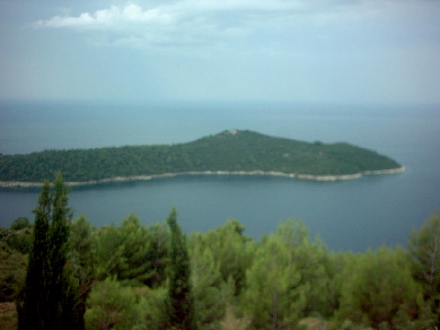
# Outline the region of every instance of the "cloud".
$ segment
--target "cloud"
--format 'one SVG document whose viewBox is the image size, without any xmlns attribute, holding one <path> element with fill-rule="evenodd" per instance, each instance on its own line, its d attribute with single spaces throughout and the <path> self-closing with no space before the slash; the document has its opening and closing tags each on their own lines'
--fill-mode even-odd
<svg viewBox="0 0 440 330">
<path fill-rule="evenodd" d="M 178 0 L 173 2 L 161 3 L 144 2 L 132 3 L 84 12 L 77 15 L 60 15 L 44 20 L 38 20 L 32 25 L 36 28 L 61 28 L 82 31 L 100 31 L 109 35 L 108 44 L 120 46 L 141 47 L 185 46 L 230 44 L 241 41 L 257 40 L 260 33 L 266 34 L 273 30 L 278 32 L 282 30 L 291 33 L 302 28 L 320 27 L 340 24 L 344 22 L 366 24 L 368 20 L 381 18 L 385 20 L 397 13 L 401 15 L 401 8 L 414 8 L 414 2 L 409 0 L 392 0 L 388 1 L 374 0 L 367 1 L 357 0 L 319 0 L 313 1 L 303 0 Z M 425 0 L 417 3 L 431 3 L 438 8 L 436 2 Z"/>
<path fill-rule="evenodd" d="M 134 4 L 130 4 L 123 7 L 112 6 L 108 9 L 97 10 L 94 13 L 84 12 L 77 16 L 56 16 L 48 20 L 40 20 L 34 23 L 34 28 L 41 28 L 45 27 L 50 28 L 70 28 L 93 29 L 109 29 L 122 27 L 127 24 L 164 23 L 168 23 L 170 19 L 169 13 L 163 12 L 159 8 L 155 8 L 144 10 L 141 6 Z"/>
<path fill-rule="evenodd" d="M 53 17 L 47 20 L 39 20 L 34 23 L 34 28 L 66 28 L 89 29 L 124 29 L 131 25 L 145 26 L 149 24 L 162 24 L 167 25 L 182 24 L 186 22 L 201 23 L 208 21 L 219 25 L 219 26 L 232 23 L 236 25 L 242 25 L 257 21 L 264 22 L 271 21 L 275 19 L 290 20 L 296 15 L 303 14 L 309 14 L 327 12 L 328 5 L 318 6 L 324 1 L 318 1 L 312 4 L 304 0 L 257 0 L 253 1 L 245 0 L 183 0 L 169 4 L 150 7 L 132 3 L 124 6 L 112 6 L 106 9 L 101 9 L 94 12 L 83 12 L 77 16 L 61 15 Z M 340 5 L 334 7 L 338 9 Z"/>
</svg>

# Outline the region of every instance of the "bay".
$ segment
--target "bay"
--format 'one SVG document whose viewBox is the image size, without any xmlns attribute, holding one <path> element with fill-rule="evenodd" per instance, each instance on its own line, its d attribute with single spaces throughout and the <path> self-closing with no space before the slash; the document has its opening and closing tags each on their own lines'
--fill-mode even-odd
<svg viewBox="0 0 440 330">
<path fill-rule="evenodd" d="M 76 216 L 83 213 L 96 226 L 119 222 L 133 211 L 147 224 L 163 221 L 173 205 L 179 211 L 179 221 L 186 232 L 211 230 L 224 223 L 229 218 L 236 218 L 246 226 L 246 234 L 258 239 L 263 235 L 274 231 L 280 222 L 290 217 L 303 220 L 312 236 L 319 235 L 330 249 L 362 251 L 369 247 L 375 248 L 383 244 L 393 246 L 406 243 L 412 228 L 417 227 L 440 205 L 440 108 L 435 106 L 357 106 L 313 105 L 285 103 L 257 103 L 253 102 L 227 103 L 187 102 L 183 103 L 133 104 L 90 102 L 0 102 L 0 152 L 5 154 L 24 153 L 48 149 L 89 148 L 93 147 L 186 142 L 227 129 L 249 129 L 268 134 L 312 142 L 318 140 L 326 143 L 344 141 L 386 154 L 407 167 L 407 172 L 399 174 L 363 177 L 357 180 L 334 182 L 317 182 L 275 177 L 221 176 L 186 176 L 140 182 L 74 188 L 69 195 L 71 204 Z M 31 211 L 36 205 L 39 190 L 3 189 L 0 193 L 0 226 L 8 226 L 18 216 L 27 216 L 33 220 Z"/>
</svg>

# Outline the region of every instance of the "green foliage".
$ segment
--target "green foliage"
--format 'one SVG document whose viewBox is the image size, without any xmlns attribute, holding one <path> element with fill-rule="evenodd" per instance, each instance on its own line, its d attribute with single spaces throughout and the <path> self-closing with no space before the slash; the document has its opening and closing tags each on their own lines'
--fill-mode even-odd
<svg viewBox="0 0 440 330">
<path fill-rule="evenodd" d="M 171 327 L 183 330 L 187 330 L 196 329 L 196 325 L 194 315 L 194 300 L 190 278 L 191 274 L 191 269 L 185 237 L 182 233 L 181 229 L 177 222 L 177 213 L 174 207 L 166 220 L 171 231 L 171 240 L 169 256 L 169 284 L 168 288 L 169 310 L 168 318 Z"/>
<path fill-rule="evenodd" d="M 280 224 L 278 227 L 275 235 L 277 239 L 283 242 L 289 249 L 292 262 L 297 268 L 300 274 L 300 278 L 299 285 L 306 298 L 306 302 L 303 314 L 305 316 L 315 315 L 314 316 L 328 317 L 332 315 L 336 307 L 336 303 L 335 290 L 333 280 L 335 273 L 334 267 L 326 247 L 324 243 L 318 238 L 313 241 L 310 240 L 308 230 L 301 221 L 299 222 L 292 218 Z"/>
<path fill-rule="evenodd" d="M 342 295 L 340 299 L 340 307 L 336 314 L 336 319 L 343 324 L 345 320 L 349 320 L 355 324 L 376 328 L 393 329 L 398 328 L 405 329 L 410 325 L 415 329 L 422 329 L 426 328 L 425 320 L 414 322 L 423 313 L 423 303 L 421 287 L 413 280 L 406 252 L 402 248 L 395 251 L 386 248 L 382 248 L 375 252 L 370 251 L 352 258 L 341 276 L 346 279 L 342 287 Z"/>
<path fill-rule="evenodd" d="M 163 284 L 166 279 L 166 270 L 168 254 L 169 240 L 169 234 L 164 224 L 159 224 L 148 227 L 141 224 L 139 218 L 134 214 L 130 214 L 122 223 L 120 227 L 112 225 L 101 228 L 97 231 L 95 237 L 96 251 L 95 255 L 96 259 L 97 278 L 104 278 L 109 275 L 115 275 L 118 280 L 129 282 L 133 285 L 145 284 L 151 287 L 157 287 Z"/>
<path fill-rule="evenodd" d="M 14 250 L 22 254 L 26 254 L 30 251 L 32 244 L 32 227 L 23 227 L 20 229 L 13 230 L 11 229 L 4 229 L 3 235 L 4 235 L 3 239 L 6 243 L 9 248 Z"/>
<path fill-rule="evenodd" d="M 157 226 L 151 228 L 141 225 L 138 217 L 132 214 L 124 220 L 120 229 L 122 240 L 123 250 L 122 257 L 124 262 L 119 265 L 117 270 L 118 278 L 135 281 L 139 284 L 149 285 L 155 287 L 160 286 L 165 280 L 165 274 L 166 260 L 168 249 L 167 235 L 163 227 Z"/>
<path fill-rule="evenodd" d="M 152 275 L 148 272 L 151 268 L 147 259 L 146 258 L 150 249 L 150 239 L 148 231 L 145 226 L 141 226 L 139 218 L 132 213 L 128 218 L 124 219 L 120 228 L 119 229 L 121 244 L 123 248 L 121 257 L 123 261 L 118 264 L 116 271 L 119 280 L 137 280 L 138 284 L 142 283 Z"/>
<path fill-rule="evenodd" d="M 109 277 L 102 282 L 97 283 L 93 288 L 87 301 L 89 307 L 85 315 L 86 330 L 104 330 L 111 329 L 120 330 L 135 329 L 135 325 L 142 323 L 142 313 L 140 306 L 137 302 L 137 297 L 132 287 L 123 287 L 114 277 Z"/>
<path fill-rule="evenodd" d="M 295 325 L 303 311 L 305 304 L 305 297 L 299 285 L 300 279 L 300 275 L 295 265 L 292 261 L 289 251 L 285 244 L 281 241 L 272 236 L 267 239 L 262 247 L 258 250 L 252 267 L 248 270 L 247 279 L 247 289 L 244 295 L 244 299 L 243 303 L 246 313 L 252 316 L 252 329 L 281 329 L 291 325 Z"/>
<path fill-rule="evenodd" d="M 96 230 L 94 237 L 96 248 L 95 256 L 96 260 L 95 268 L 97 273 L 97 278 L 103 279 L 109 275 L 116 275 L 115 271 L 118 267 L 119 264 L 124 262 L 122 256 L 123 252 L 122 239 L 117 227 L 112 224 L 112 225 L 102 227 Z"/>
<path fill-rule="evenodd" d="M 68 241 L 69 237 L 68 222 L 70 218 L 70 212 L 67 206 L 67 188 L 64 184 L 61 173 L 57 172 L 54 183 L 54 188 L 52 193 L 48 180 L 44 183 L 37 207 L 34 212 L 36 214 L 34 228 L 32 248 L 30 252 L 25 284 L 17 304 L 17 308 L 19 315 L 19 329 L 65 329 L 70 322 L 68 317 L 69 311 L 66 307 L 69 303 L 69 298 L 66 294 L 66 284 L 65 266 L 67 259 Z"/>
<path fill-rule="evenodd" d="M 54 190 L 52 202 L 53 203 L 50 227 L 47 235 L 48 245 L 48 271 L 45 277 L 45 281 L 47 296 L 46 306 L 48 315 L 48 321 L 47 326 L 52 329 L 65 329 L 67 324 L 71 324 L 70 317 L 70 310 L 66 307 L 71 305 L 69 299 L 72 297 L 66 297 L 66 289 L 68 286 L 65 270 L 65 266 L 67 261 L 69 232 L 69 223 L 71 219 L 71 215 L 70 210 L 67 206 L 68 202 L 67 192 L 68 188 L 64 183 L 60 172 L 57 172 L 54 184 Z"/>
<path fill-rule="evenodd" d="M 0 302 L 14 301 L 17 297 L 17 295 L 25 281 L 26 273 L 26 256 L 17 251 L 10 249 L 4 241 L 0 241 Z"/>
<path fill-rule="evenodd" d="M 145 291 L 140 296 L 139 302 L 139 306 L 141 311 L 141 321 L 136 329 L 160 330 L 166 329 L 168 322 L 167 308 L 168 296 L 168 291 L 166 287 L 159 287 L 154 289 L 146 288 L 144 287 Z"/>
<path fill-rule="evenodd" d="M 35 210 L 35 224 L 31 226 L 20 220 L 11 228 L 0 228 L 0 301 L 7 302 L 17 298 L 19 329 L 157 329 L 202 329 L 206 330 L 235 329 L 297 329 L 315 324 L 324 325 L 330 329 L 416 329 L 434 329 L 439 325 L 440 255 L 440 217 L 438 213 L 433 214 L 418 231 L 412 230 L 408 250 L 384 248 L 364 253 L 329 252 L 319 238 L 311 240 L 306 225 L 291 218 L 279 225 L 276 232 L 256 241 L 244 235 L 245 228 L 236 220 L 229 220 L 223 225 L 206 233 L 192 233 L 187 240 L 177 222 L 177 211 L 173 209 L 165 223 L 146 226 L 132 213 L 118 226 L 112 225 L 94 229 L 83 215 L 71 223 L 67 202 L 67 189 L 58 175 L 53 189 L 45 182 Z M 0 327 L 17 323 L 13 313 L 0 317 Z M 29 250 L 26 273 L 26 254 Z M 47 303 L 49 298 L 57 303 Z M 24 286 L 18 295 L 18 288 Z"/>
<path fill-rule="evenodd" d="M 69 327 L 73 330 L 81 330 L 85 328 L 84 319 L 84 314 L 86 310 L 86 300 L 94 282 L 96 277 L 94 266 L 95 262 L 94 253 L 94 246 L 92 236 L 92 227 L 82 214 L 81 216 L 70 224 L 70 233 L 68 257 L 67 268 L 66 272 L 69 276 L 68 280 L 64 289 L 69 297 L 67 301 L 69 304 L 66 309 L 69 312 L 66 318 L 70 319 Z"/>
<path fill-rule="evenodd" d="M 95 272 L 94 268 L 95 262 L 93 235 L 93 229 L 91 226 L 89 221 L 82 215 L 70 224 L 69 255 L 69 265 L 72 270 L 72 274 L 80 283 L 85 282 L 95 277 Z"/>
<path fill-rule="evenodd" d="M 153 289 L 143 286 L 139 287 L 125 286 L 113 276 L 106 277 L 106 279 L 95 284 L 87 300 L 88 307 L 85 316 L 86 330 L 118 329 L 147 330 L 159 330 L 166 329 L 168 323 L 166 311 L 167 311 L 167 289 L 164 287 Z"/>
<path fill-rule="evenodd" d="M 196 234 L 191 237 L 189 250 L 191 262 L 192 282 L 194 296 L 195 316 L 198 329 L 214 329 L 218 328 L 221 319 L 226 306 L 227 296 L 224 296 L 225 291 L 223 289 L 225 285 L 221 277 L 219 264 L 214 259 L 212 251 L 206 246 L 204 236 L 200 234 Z"/>
<path fill-rule="evenodd" d="M 423 285 L 425 298 L 430 304 L 432 313 L 437 314 L 435 322 L 440 323 L 439 315 L 440 311 L 440 216 L 438 212 L 431 215 L 429 219 L 423 224 L 419 231 L 413 230 L 410 237 L 409 244 L 408 243 L 413 262 L 413 268 L 416 279 Z"/>
<path fill-rule="evenodd" d="M 319 291 L 319 281 L 326 281 L 326 278 L 319 268 L 320 255 L 316 256 L 319 261 L 315 261 L 312 256 L 316 251 L 315 246 L 309 243 L 307 230 L 302 224 L 290 219 L 279 226 L 276 233 L 264 238 L 262 244 L 258 249 L 251 268 L 247 271 L 247 288 L 242 301 L 245 309 L 252 319 L 252 329 L 259 329 L 266 328 L 275 329 L 292 328 L 307 312 L 316 311 L 311 308 L 320 308 L 319 297 L 315 296 L 312 289 L 315 285 Z M 325 297 L 326 291 L 320 293 Z"/>
<path fill-rule="evenodd" d="M 35 218 L 33 236 L 33 244 L 32 249 L 29 254 L 29 259 L 27 268 L 25 285 L 17 302 L 18 320 L 18 329 L 44 329 L 46 325 L 48 314 L 45 304 L 46 296 L 47 295 L 45 278 L 49 272 L 48 259 L 48 250 L 49 252 L 48 239 L 49 223 L 51 208 L 50 186 L 48 181 L 45 181 L 38 202 L 38 207 L 34 210 Z"/>
<path fill-rule="evenodd" d="M 148 279 L 145 279 L 144 284 L 150 287 L 155 288 L 163 285 L 166 281 L 167 276 L 166 272 L 166 268 L 168 263 L 168 257 L 170 240 L 170 236 L 165 223 L 162 224 L 156 224 L 149 227 L 150 243 L 150 247 L 147 253 L 146 258 L 149 262 L 150 268 L 149 272 L 150 276 Z"/>
<path fill-rule="evenodd" d="M 29 219 L 26 217 L 20 217 L 16 219 L 15 219 L 11 225 L 10 227 L 11 229 L 17 231 L 26 228 L 30 228 L 31 226 L 30 222 L 29 224 Z"/>
<path fill-rule="evenodd" d="M 217 229 L 207 233 L 204 242 L 205 249 L 209 249 L 212 253 L 215 263 L 219 265 L 220 274 L 224 283 L 227 283 L 229 279 L 233 279 L 234 289 L 234 295 L 239 295 L 246 284 L 246 271 L 251 265 L 255 251 L 255 246 L 247 236 L 243 235 L 245 227 L 234 219 L 229 219 L 225 225 L 221 226 Z"/>
<path fill-rule="evenodd" d="M 136 324 L 130 326 L 140 329 L 162 329 L 167 327 L 184 328 L 188 325 L 175 321 L 178 314 L 186 321 L 193 315 L 195 324 L 189 328 L 210 329 L 294 329 L 300 320 L 310 316 L 330 319 L 335 316 L 328 326 L 335 329 L 426 329 L 435 324 L 436 317 L 429 300 L 424 300 L 424 291 L 412 275 L 418 276 L 408 253 L 400 248 L 394 250 L 382 248 L 377 251 L 358 254 L 344 253 L 329 253 L 325 245 L 318 239 L 311 241 L 306 227 L 300 222 L 290 219 L 280 224 L 276 232 L 263 238 L 259 244 L 243 235 L 244 227 L 235 220 L 230 220 L 224 225 L 205 234 L 195 233 L 190 236 L 188 244 L 177 223 L 174 209 L 167 220 L 171 230 L 171 238 L 168 265 L 168 289 L 162 286 L 137 288 L 132 286 L 146 283 L 111 276 L 112 281 L 117 282 L 122 291 L 131 292 L 132 300 L 126 302 L 128 310 L 137 310 Z M 142 237 L 148 240 L 154 226 L 143 230 L 136 216 L 130 215 L 120 227 L 111 226 L 95 231 L 96 237 L 106 237 L 101 242 L 113 247 L 108 251 L 121 251 L 118 257 L 124 266 L 118 265 L 115 269 L 130 270 L 126 260 L 134 257 L 145 245 Z M 95 314 L 94 303 L 89 299 L 89 310 Z M 188 246 L 189 260 L 185 252 L 172 254 L 172 251 L 184 251 Z M 189 291 L 190 303 L 181 298 Z M 193 300 L 193 311 L 182 311 L 190 305 Z M 125 240 L 136 243 L 126 245 Z M 434 232 L 431 224 L 430 234 Z"/>
<path fill-rule="evenodd" d="M 189 143 L 182 144 L 154 146 L 128 146 L 117 148 L 105 148 L 82 150 L 49 150 L 23 155 L 0 155 L 0 181 L 15 181 L 38 182 L 49 176 L 58 168 L 62 171 L 66 181 L 84 182 L 109 178 L 170 173 L 179 173 L 193 171 L 273 171 L 317 175 L 330 175 L 351 174 L 371 170 L 381 170 L 401 167 L 398 163 L 388 157 L 380 155 L 375 152 L 344 143 L 330 144 L 302 142 L 288 139 L 271 137 L 250 131 L 226 131 L 216 135 L 205 137 Z"/>
</svg>

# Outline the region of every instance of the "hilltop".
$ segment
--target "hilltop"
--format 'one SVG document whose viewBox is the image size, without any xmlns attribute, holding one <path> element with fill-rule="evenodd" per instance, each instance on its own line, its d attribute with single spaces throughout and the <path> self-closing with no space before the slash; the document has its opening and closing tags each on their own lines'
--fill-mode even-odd
<svg viewBox="0 0 440 330">
<path fill-rule="evenodd" d="M 61 170 L 66 181 L 72 184 L 91 184 L 103 182 L 147 179 L 180 174 L 255 174 L 282 175 L 304 179 L 325 180 L 352 179 L 365 174 L 376 174 L 402 172 L 404 168 L 393 159 L 373 151 L 346 143 L 325 144 L 320 142 L 309 143 L 290 139 L 269 136 L 248 130 L 228 130 L 215 135 L 210 135 L 188 143 L 165 145 L 109 147 L 105 148 L 60 150 L 48 150 L 28 154 L 0 155 L 0 185 L 5 186 L 25 186 L 38 185 L 46 178 L 51 178 L 56 170 Z"/>
</svg>

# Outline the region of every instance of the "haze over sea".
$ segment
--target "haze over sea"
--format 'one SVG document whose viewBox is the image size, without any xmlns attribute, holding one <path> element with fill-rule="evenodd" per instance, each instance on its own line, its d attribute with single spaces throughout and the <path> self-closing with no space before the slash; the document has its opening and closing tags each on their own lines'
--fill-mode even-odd
<svg viewBox="0 0 440 330">
<path fill-rule="evenodd" d="M 343 141 L 374 150 L 393 158 L 408 169 L 405 173 L 393 175 L 369 176 L 356 180 L 333 182 L 317 182 L 275 177 L 205 176 L 171 178 L 148 181 L 74 188 L 69 195 L 69 201 L 76 217 L 83 213 L 95 227 L 112 223 L 118 224 L 132 211 L 146 224 L 164 221 L 173 205 L 179 212 L 178 220 L 186 232 L 211 230 L 225 223 L 228 218 L 236 218 L 247 228 L 244 233 L 258 239 L 263 235 L 274 231 L 280 222 L 290 217 L 303 220 L 313 238 L 318 233 L 330 249 L 363 251 L 369 247 L 406 245 L 411 229 L 419 226 L 434 211 L 440 207 L 440 106 L 347 106 L 260 102 L 175 102 L 146 104 L 136 103 L 72 102 L 13 102 L 1 101 L 0 106 L 0 152 L 4 154 L 26 153 L 48 149 L 92 148 L 97 147 L 148 144 L 166 144 L 186 142 L 229 129 L 248 129 L 271 135 L 312 142 L 317 140 L 327 143 Z M 36 206 L 39 190 L 1 189 L 0 194 L 0 226 L 9 226 L 16 217 L 26 216 L 33 220 L 32 209 Z"/>
</svg>

